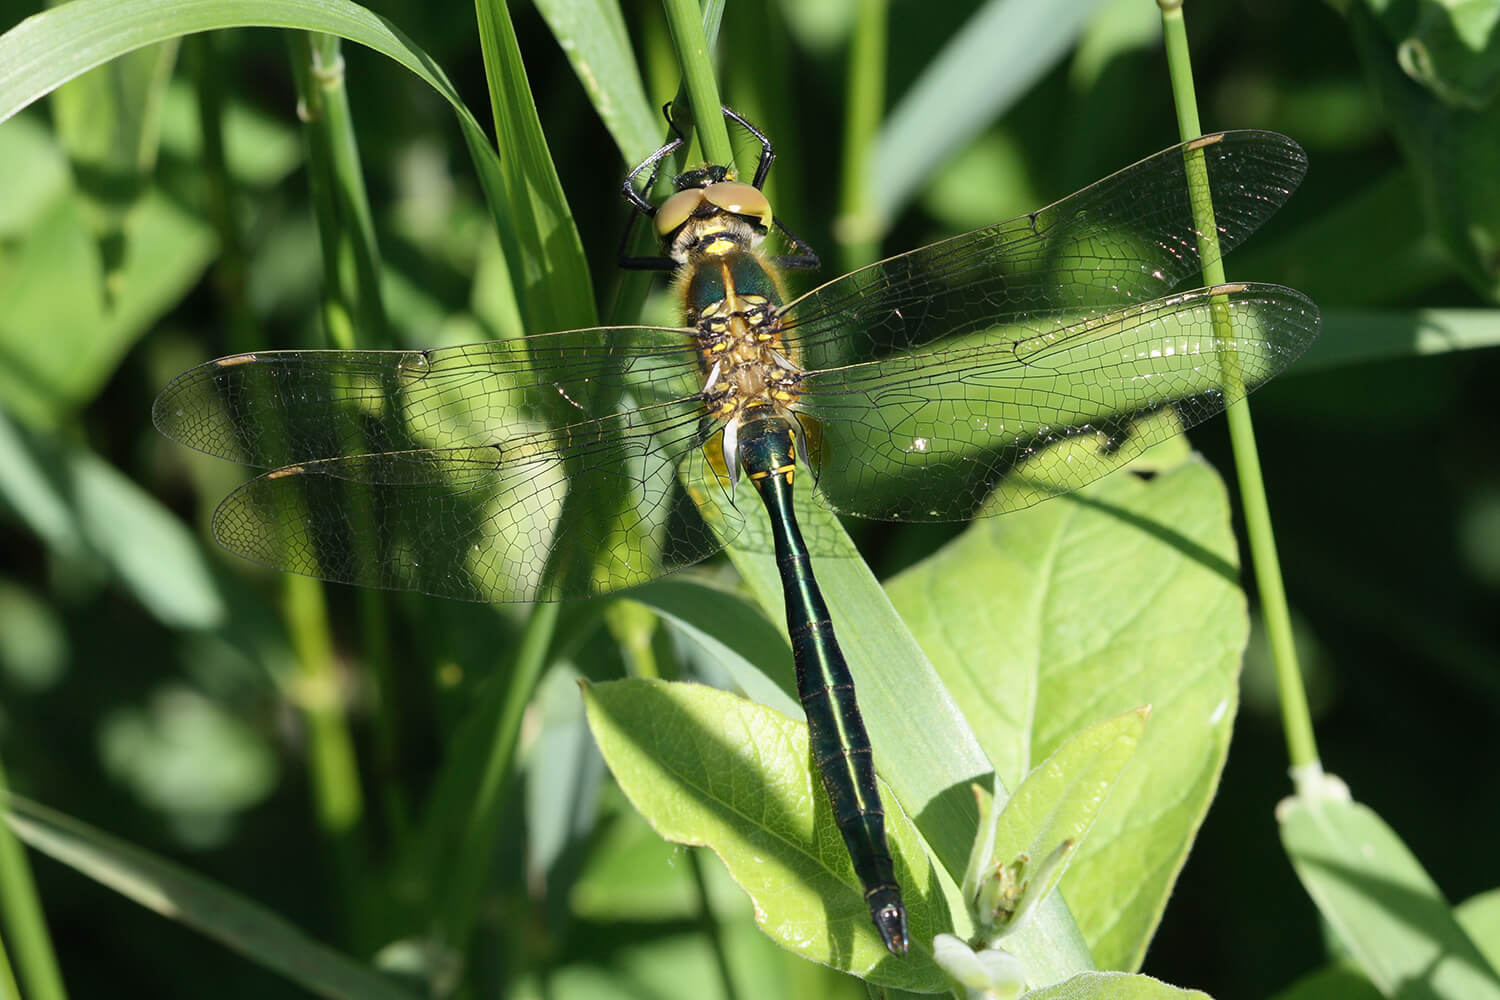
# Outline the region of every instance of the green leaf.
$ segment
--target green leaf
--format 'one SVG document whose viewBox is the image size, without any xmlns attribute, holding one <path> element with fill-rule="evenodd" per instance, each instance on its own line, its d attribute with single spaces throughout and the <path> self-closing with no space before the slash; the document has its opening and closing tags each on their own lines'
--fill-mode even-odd
<svg viewBox="0 0 1500 1000">
<path fill-rule="evenodd" d="M 1367 978 L 1352 958 L 1344 957 L 1300 979 L 1291 987 L 1277 994 L 1273 1000 L 1323 1000 L 1328 997 L 1336 997 L 1340 1000 L 1378 1000 L 1382 995 Z M 1494 968 L 1500 965 L 1500 890 L 1492 890 L 1469 899 L 1455 907 L 1455 914 L 1460 925 Z"/>
<path fill-rule="evenodd" d="M 565 330 L 591 326 L 596 322 L 593 293 L 581 242 L 543 134 L 506 4 L 500 0 L 481 0 L 475 4 L 494 124 L 500 150 L 499 171 L 504 200 L 497 200 L 495 192 L 486 187 L 524 323 L 529 330 Z M 485 141 L 481 135 L 469 141 Z"/>
<path fill-rule="evenodd" d="M 68 151 L 79 186 L 89 210 L 91 228 L 98 237 L 106 271 L 117 281 L 117 268 L 124 254 L 126 213 L 148 186 L 156 159 L 162 99 L 176 59 L 178 43 L 174 40 L 135 51 L 82 75 L 54 93 L 51 106 L 58 138 Z"/>
<path fill-rule="evenodd" d="M 1028 871 L 1033 871 L 1061 847 L 1067 852 L 1081 847 L 1145 732 L 1150 709 L 1142 708 L 1108 719 L 1072 736 L 1026 777 L 1001 810 L 996 825 L 992 864 L 1008 865 L 1024 855 L 1029 860 Z M 1034 881 L 1025 887 L 1023 906 L 1052 892 L 1068 869 L 1066 863 L 1051 867 L 1040 884 Z M 1069 842 L 1077 846 L 1064 849 Z"/>
<path fill-rule="evenodd" d="M 888 583 L 887 590 L 978 735 L 1003 782 L 1013 789 L 1025 773 L 1082 728 L 1143 705 L 1153 705 L 1152 724 L 1063 882 L 1063 893 L 1097 963 L 1104 968 L 1136 968 L 1219 781 L 1237 703 L 1237 674 L 1249 628 L 1224 489 L 1217 476 L 1176 438 L 1091 487 L 1024 511 L 974 523 L 958 540 Z M 1135 472 L 1155 471 L 1149 482 Z"/>
<path fill-rule="evenodd" d="M 1448 39 L 1447 52 L 1461 51 L 1466 45 L 1455 44 L 1452 24 L 1439 29 L 1451 4 L 1429 3 L 1380 5 L 1380 20 L 1363 4 L 1352 4 L 1349 14 L 1355 46 L 1408 163 L 1414 169 L 1428 222 L 1469 284 L 1492 301 L 1500 300 L 1500 102 L 1493 99 L 1500 77 L 1495 71 L 1493 15 L 1482 32 L 1485 43 L 1463 62 L 1480 68 L 1484 79 L 1477 79 L 1458 67 L 1458 61 L 1432 58 L 1431 38 L 1415 34 L 1430 28 Z M 1426 64 L 1416 75 L 1425 85 L 1412 82 L 1415 64 Z M 1478 10 L 1487 5 L 1466 5 Z"/>
<path fill-rule="evenodd" d="M 1460 925 L 1437 886 L 1399 837 L 1370 808 L 1335 795 L 1298 796 L 1285 799 L 1277 809 L 1283 844 L 1307 892 L 1368 977 L 1384 995 L 1481 1000 L 1500 997 L 1500 977 Z"/>
<path fill-rule="evenodd" d="M 198 544 L 183 523 L 134 483 L 89 451 L 67 448 L 48 438 L 23 435 L 0 409 L 0 493 L 54 552 L 65 557 L 93 556 L 112 569 L 122 585 L 161 622 L 175 627 L 207 628 L 224 620 L 224 604 Z"/>
<path fill-rule="evenodd" d="M 200 279 L 217 249 L 212 229 L 159 190 L 149 190 L 121 222 L 122 256 L 112 262 L 113 276 L 107 275 L 86 201 L 75 193 L 54 140 L 26 118 L 0 127 L 0 186 L 8 190 L 11 178 L 19 175 L 20 191 L 51 194 L 29 210 L 24 231 L 16 232 L 0 267 L 0 354 L 11 362 L 0 366 L 0 400 L 27 424 L 54 426 L 95 396 L 129 348 Z M 38 177 L 38 162 L 57 172 L 54 178 Z"/>
<path fill-rule="evenodd" d="M 1024 993 L 1022 1000 L 1182 1000 L 1186 998 L 1209 998 L 1207 993 L 1174 987 L 1147 976 L 1113 972 L 1092 972 L 1078 975 L 1060 984 Z"/>
<path fill-rule="evenodd" d="M 12 793 L 3 803 L 4 818 L 17 836 L 37 850 L 151 910 L 201 932 L 319 996 L 385 1000 L 409 1000 L 411 995 L 363 965 L 307 937 L 297 928 L 254 901 L 82 823 Z"/>
<path fill-rule="evenodd" d="M 632 804 L 662 836 L 674 842 L 712 848 L 754 903 L 757 922 L 774 941 L 803 957 L 847 971 L 879 985 L 932 992 L 945 982 L 931 959 L 930 942 L 939 931 L 952 927 L 938 878 L 909 819 L 887 798 L 887 829 L 912 928 L 913 953 L 901 960 L 889 955 L 874 930 L 862 892 L 821 787 L 810 769 L 806 725 L 733 695 L 697 685 L 631 680 L 584 687 L 589 721 L 604 757 Z"/>
</svg>

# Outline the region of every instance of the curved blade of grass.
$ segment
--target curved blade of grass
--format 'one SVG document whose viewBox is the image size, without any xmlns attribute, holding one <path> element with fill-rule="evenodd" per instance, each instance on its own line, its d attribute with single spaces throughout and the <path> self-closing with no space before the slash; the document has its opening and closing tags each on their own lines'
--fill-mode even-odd
<svg viewBox="0 0 1500 1000">
<path fill-rule="evenodd" d="M 632 166 L 653 152 L 661 140 L 662 126 L 660 116 L 649 102 L 617 0 L 536 0 L 536 5 L 568 59 L 593 106 L 627 162 Z"/>
<path fill-rule="evenodd" d="M 317 942 L 268 909 L 235 892 L 19 795 L 9 795 L 3 804 L 5 821 L 28 845 L 154 912 L 193 928 L 319 996 L 379 1000 L 412 1000 L 412 995 L 356 961 Z"/>
<path fill-rule="evenodd" d="M 1031 88 L 1073 44 L 1098 1 L 1043 5 L 1025 0 L 991 0 L 975 14 L 932 63 L 892 111 L 875 145 L 867 176 L 881 179 L 871 192 L 867 221 L 873 226 L 885 226 L 914 195 L 929 173 Z"/>
<path fill-rule="evenodd" d="M 245 27 L 274 27 L 323 32 L 360 43 L 397 61 L 433 87 L 453 108 L 504 247 L 522 304 L 524 321 L 530 329 L 559 329 L 587 325 L 592 315 L 592 295 L 580 241 L 544 144 L 537 145 L 540 130 L 523 75 L 507 69 L 507 105 L 520 127 L 500 133 L 507 159 L 503 161 L 436 61 L 389 21 L 348 0 L 186 0 L 173 4 L 168 19 L 159 0 L 76 0 L 65 5 L 30 17 L 0 37 L 0 121 L 7 118 L 56 87 L 90 69 L 143 46 L 201 31 Z"/>
</svg>

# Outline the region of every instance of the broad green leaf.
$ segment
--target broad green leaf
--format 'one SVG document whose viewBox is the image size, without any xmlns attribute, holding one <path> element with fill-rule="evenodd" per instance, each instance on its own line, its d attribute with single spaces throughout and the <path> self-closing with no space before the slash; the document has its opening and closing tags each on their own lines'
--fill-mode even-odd
<svg viewBox="0 0 1500 1000">
<path fill-rule="evenodd" d="M 1306 374 L 1320 369 L 1348 367 L 1359 364 L 1480 349 L 1500 345 L 1500 324 L 1493 309 L 1469 309 L 1454 308 L 1405 311 L 1372 311 L 1338 310 L 1324 313 L 1322 334 L 1289 374 Z"/>
<path fill-rule="evenodd" d="M 1078 975 L 1062 983 L 1025 993 L 1022 1000 L 1187 1000 L 1193 998 L 1208 1000 L 1208 994 L 1195 990 L 1188 990 L 1168 985 L 1150 977 L 1116 972 L 1092 972 Z"/>
<path fill-rule="evenodd" d="M 1374 811 L 1346 798 L 1325 795 L 1315 798 L 1299 796 L 1285 799 L 1277 809 L 1283 844 L 1307 892 L 1373 984 L 1386 996 L 1448 998 L 1455 1000 L 1485 1000 L 1500 997 L 1500 977 L 1458 922 L 1442 894 L 1415 856 Z"/>
<path fill-rule="evenodd" d="M 1026 777 L 1004 805 L 997 818 L 992 864 L 1008 865 L 1024 855 L 1029 861 L 1027 869 L 1030 873 L 1068 842 L 1081 847 L 1145 732 L 1149 709 L 1142 708 L 1108 719 L 1072 736 Z M 1054 866 L 1040 885 L 1034 880 L 1023 891 L 1028 902 L 1048 895 L 1062 879 L 1067 864 Z"/>
<path fill-rule="evenodd" d="M 1336 997 L 1340 1000 L 1379 1000 L 1381 994 L 1363 973 L 1353 958 L 1345 957 L 1300 979 L 1291 987 L 1277 994 L 1272 1000 L 1323 1000 L 1328 997 Z M 1457 906 L 1454 911 L 1460 925 L 1493 967 L 1500 967 L 1500 890 L 1492 890 L 1469 899 Z"/>
<path fill-rule="evenodd" d="M 158 914 L 195 929 L 319 996 L 357 998 L 364 1000 L 408 1000 L 412 995 L 358 962 L 315 941 L 265 907 L 229 889 L 20 796 L 12 795 L 2 803 L 4 818 L 15 834 L 30 846 Z"/>
<path fill-rule="evenodd" d="M 1248 627 L 1223 483 L 1177 437 L 1087 489 L 1020 512 L 977 522 L 950 545 L 888 583 L 887 590 L 978 735 L 1008 788 L 1073 734 L 1099 721 L 1149 703 L 1153 708 L 1151 725 L 1063 882 L 1062 892 L 1100 968 L 1136 968 L 1219 781 L 1237 703 L 1237 676 Z M 1149 482 L 1136 472 L 1154 470 Z"/>
<path fill-rule="evenodd" d="M 585 696 L 590 726 L 609 766 L 631 802 L 661 836 L 678 843 L 711 847 L 755 904 L 756 920 L 774 941 L 806 958 L 845 970 L 876 984 L 931 992 L 943 987 L 943 979 L 931 960 L 930 941 L 951 925 L 936 874 L 912 825 L 898 807 L 887 805 L 887 830 L 909 913 L 913 950 L 904 960 L 889 955 L 876 935 L 857 879 L 819 782 L 810 770 L 806 725 L 730 694 L 697 685 L 631 680 L 586 687 Z"/>
</svg>

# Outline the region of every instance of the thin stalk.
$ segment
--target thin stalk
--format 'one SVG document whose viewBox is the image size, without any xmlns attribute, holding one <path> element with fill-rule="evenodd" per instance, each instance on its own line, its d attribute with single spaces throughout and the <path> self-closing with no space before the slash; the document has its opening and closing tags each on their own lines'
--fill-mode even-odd
<svg viewBox="0 0 1500 1000">
<path fill-rule="evenodd" d="M 741 1000 L 729 959 L 725 931 L 723 926 L 713 908 L 706 878 L 703 858 L 700 850 L 690 848 L 687 852 L 687 859 L 702 910 L 705 928 L 713 953 L 715 967 L 721 982 L 720 994 L 728 1000 Z"/>
<path fill-rule="evenodd" d="M 366 344 L 385 345 L 389 341 L 380 287 L 380 256 L 359 159 L 358 147 L 349 107 L 339 37 L 320 33 L 292 33 L 293 65 L 308 152 L 310 188 L 323 248 L 325 328 L 331 344 L 338 349 L 353 349 L 357 337 Z"/>
<path fill-rule="evenodd" d="M 841 241 L 844 271 L 851 271 L 872 262 L 878 251 L 878 228 L 870 218 L 871 192 L 870 155 L 884 110 L 886 78 L 885 74 L 888 27 L 888 0 L 865 0 L 859 5 L 850 52 L 846 96 L 846 107 L 840 213 L 837 229 Z"/>
<path fill-rule="evenodd" d="M 322 300 L 325 333 L 331 346 L 348 351 L 360 346 L 387 346 L 391 343 L 381 292 L 381 258 L 361 165 L 357 138 L 349 106 L 340 39 L 330 34 L 291 33 L 294 69 L 308 153 L 309 188 L 319 231 L 324 273 Z M 394 707 L 397 703 L 388 639 L 384 625 L 384 598 L 376 591 L 362 588 L 357 597 L 363 661 L 368 665 L 377 693 L 373 722 L 377 767 L 382 775 L 393 775 L 398 757 Z M 399 839 L 406 828 L 406 812 L 398 781 L 381 781 L 383 811 L 394 838 Z M 331 719 L 324 718 L 314 727 L 332 739 L 351 743 L 346 728 L 342 737 L 335 737 Z M 369 518 L 368 511 L 353 508 L 351 518 Z M 336 760 L 344 751 L 330 746 L 327 755 Z M 361 557 L 372 560 L 376 553 L 365 551 Z"/>
<path fill-rule="evenodd" d="M 704 28 L 705 14 L 694 0 L 663 0 L 667 22 L 680 63 L 699 142 L 706 162 L 726 165 L 735 163 L 724 120 L 720 112 L 721 103 L 709 50 L 710 46 Z"/>
<path fill-rule="evenodd" d="M 192 35 L 184 41 L 185 63 L 191 75 L 198 98 L 198 118 L 202 140 L 201 158 L 207 183 L 207 213 L 218 235 L 220 248 L 213 270 L 213 282 L 230 318 L 229 346 L 234 353 L 250 352 L 260 347 L 255 319 L 247 300 L 248 257 L 237 211 L 236 186 L 228 169 L 223 134 L 223 98 L 216 53 L 216 33 Z"/>
<path fill-rule="evenodd" d="M 65 1000 L 67 995 L 30 866 L 23 847 L 0 815 L 0 918 L 0 924 L 10 936 L 9 944 L 26 991 L 24 995 L 32 1000 Z M 4 977 L 0 979 L 0 996 L 23 996 L 16 988 L 7 963 Z M 8 793 L 3 764 L 0 764 L 0 814 L 9 810 Z M 4 949 L 7 942 L 0 941 L 0 963 L 4 963 Z"/>
<path fill-rule="evenodd" d="M 310 770 L 320 828 L 336 841 L 342 841 L 354 830 L 363 812 L 363 798 L 353 743 L 345 722 L 341 685 L 337 674 L 334 646 L 328 623 L 324 589 L 320 581 L 290 573 L 285 577 L 283 613 L 301 670 L 297 680 L 297 699 L 310 729 Z"/>
<path fill-rule="evenodd" d="M 1284 728 L 1294 782 L 1299 787 L 1320 773 L 1320 763 L 1294 644 L 1287 602 L 1247 399 L 1242 399 L 1230 406 L 1226 413 L 1260 602 L 1277 677 Z M 1181 0 L 1157 0 L 1162 13 L 1164 37 L 1180 132 L 1184 142 L 1201 135 L 1181 4 Z M 1194 191 L 1195 224 L 1200 235 L 1205 281 L 1209 286 L 1225 283 L 1225 274 L 1217 248 L 1217 231 L 1206 195 L 1201 206 L 1196 191 L 1207 192 L 1207 184 L 1192 184 L 1193 159 L 1188 160 L 1190 186 Z M 1221 318 L 1215 313 L 1216 328 Z"/>
<path fill-rule="evenodd" d="M 9 961 L 9 957 L 5 949 L 3 935 L 0 935 L 0 996 L 9 997 L 21 997 L 19 986 Z"/>
<path fill-rule="evenodd" d="M 548 657 L 558 621 L 559 603 L 536 604 L 531 612 L 502 703 L 498 703 L 498 720 L 491 730 L 493 736 L 473 798 L 473 802 L 443 888 L 436 900 L 436 922 L 439 939 L 451 948 L 462 952 L 471 934 L 479 899 L 489 883 L 497 831 L 501 825 L 504 795 L 514 775 L 514 757 L 524 711 L 533 694 Z"/>
</svg>

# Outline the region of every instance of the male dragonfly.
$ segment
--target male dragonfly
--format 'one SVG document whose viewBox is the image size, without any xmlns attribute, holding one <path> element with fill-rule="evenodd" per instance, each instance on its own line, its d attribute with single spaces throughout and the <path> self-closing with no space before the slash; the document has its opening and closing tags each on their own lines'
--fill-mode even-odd
<svg viewBox="0 0 1500 1000">
<path fill-rule="evenodd" d="M 161 391 L 152 415 L 163 434 L 197 450 L 270 471 L 234 490 L 213 516 L 215 538 L 245 559 L 327 580 L 483 602 L 531 602 L 595 596 L 641 584 L 713 555 L 746 523 L 733 495 L 742 474 L 765 504 L 784 589 L 797 678 L 814 759 L 882 941 L 897 956 L 908 950 L 907 919 L 888 846 L 868 736 L 792 504 L 793 472 L 805 465 L 821 502 L 838 513 L 895 521 L 953 521 L 1021 509 L 1092 482 L 1152 445 L 1214 415 L 1285 368 L 1316 336 L 1320 318 L 1313 302 L 1291 288 L 1244 282 L 1177 291 L 1212 255 L 1236 247 L 1285 201 L 1306 171 L 1305 153 L 1288 137 L 1261 131 L 1222 132 L 1163 150 L 1041 210 L 868 265 L 786 302 L 779 269 L 816 265 L 816 256 L 775 218 L 761 188 L 775 154 L 763 134 L 725 109 L 762 144 L 759 165 L 749 185 L 719 164 L 679 174 L 674 195 L 654 207 L 634 186 L 682 142 L 670 142 L 627 176 L 626 198 L 654 223 L 664 256 L 622 259 L 623 265 L 674 270 L 682 327 L 621 326 L 561 332 L 431 351 L 279 351 L 229 356 L 190 369 Z M 1189 176 L 1211 202 L 1217 240 L 1199 240 Z M 777 228 L 794 252 L 772 258 L 764 241 Z"/>
</svg>

